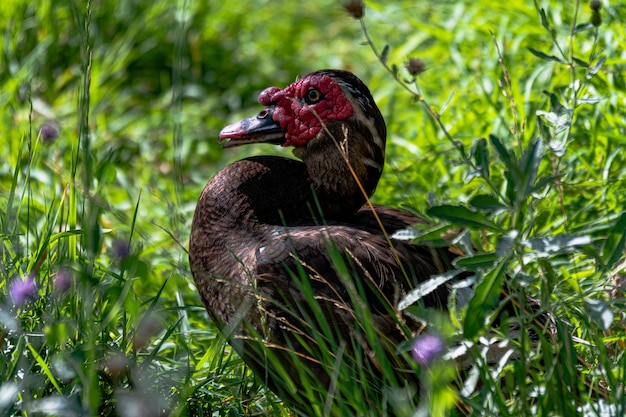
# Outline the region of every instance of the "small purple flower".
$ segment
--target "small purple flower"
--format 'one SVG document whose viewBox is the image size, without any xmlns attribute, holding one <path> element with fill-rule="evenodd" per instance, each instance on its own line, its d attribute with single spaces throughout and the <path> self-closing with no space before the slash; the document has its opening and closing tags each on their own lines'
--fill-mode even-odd
<svg viewBox="0 0 626 417">
<path fill-rule="evenodd" d="M 123 239 L 116 239 L 112 244 L 112 254 L 114 258 L 118 261 L 122 261 L 131 255 L 131 250 L 130 245 L 128 241 Z"/>
<path fill-rule="evenodd" d="M 67 268 L 60 268 L 57 272 L 53 282 L 53 286 L 54 290 L 57 294 L 62 294 L 68 291 L 71 287 L 74 281 L 74 273 L 71 269 Z"/>
<path fill-rule="evenodd" d="M 49 122 L 45 122 L 40 128 L 40 132 L 41 138 L 43 142 L 51 142 L 55 140 L 58 136 L 58 128 L 53 124 Z"/>
<path fill-rule="evenodd" d="M 413 342 L 411 353 L 414 360 L 421 366 L 425 366 L 430 364 L 442 355 L 444 348 L 443 341 L 440 336 L 432 334 L 425 334 L 417 337 Z"/>
<path fill-rule="evenodd" d="M 17 307 L 21 307 L 28 302 L 36 299 L 38 294 L 38 289 L 33 276 L 30 276 L 25 279 L 19 278 L 14 279 L 9 286 L 9 292 L 12 299 L 14 303 Z"/>
</svg>

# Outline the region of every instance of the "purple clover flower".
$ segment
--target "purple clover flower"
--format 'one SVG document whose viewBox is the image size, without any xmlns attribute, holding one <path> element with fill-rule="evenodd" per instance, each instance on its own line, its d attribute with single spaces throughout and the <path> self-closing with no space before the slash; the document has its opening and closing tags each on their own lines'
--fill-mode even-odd
<svg viewBox="0 0 626 417">
<path fill-rule="evenodd" d="M 60 268 L 57 272 L 53 282 L 53 286 L 54 290 L 57 294 L 61 294 L 65 293 L 70 290 L 74 282 L 74 271 L 68 268 Z"/>
<path fill-rule="evenodd" d="M 17 278 L 13 280 L 9 286 L 9 293 L 13 301 L 15 306 L 20 307 L 24 305 L 28 302 L 36 299 L 38 295 L 38 289 L 33 276 L 31 275 L 25 279 L 21 278 Z"/>
<path fill-rule="evenodd" d="M 440 336 L 432 334 L 425 334 L 417 337 L 413 342 L 411 350 L 411 354 L 416 363 L 422 366 L 426 366 L 430 364 L 440 357 L 444 350 L 444 346 L 442 338 Z"/>
<path fill-rule="evenodd" d="M 59 132 L 58 133 L 58 128 L 53 124 L 49 122 L 45 122 L 47 123 L 42 124 L 40 128 L 40 132 L 41 138 L 43 142 L 51 142 L 55 140 L 58 136 Z"/>
<path fill-rule="evenodd" d="M 131 249 L 130 245 L 128 241 L 123 239 L 115 239 L 112 244 L 112 254 L 114 259 L 118 261 L 123 261 L 131 255 Z"/>
</svg>

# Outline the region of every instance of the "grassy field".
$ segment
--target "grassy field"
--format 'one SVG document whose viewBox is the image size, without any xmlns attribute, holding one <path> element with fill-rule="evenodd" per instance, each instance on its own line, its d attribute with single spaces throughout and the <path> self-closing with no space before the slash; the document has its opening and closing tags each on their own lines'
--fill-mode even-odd
<svg viewBox="0 0 626 417">
<path fill-rule="evenodd" d="M 268 85 L 285 86 L 298 76 L 320 68 L 351 69 L 368 84 L 388 123 L 387 166 L 374 201 L 425 214 L 432 221 L 428 228 L 408 234 L 417 241 L 432 241 L 449 228 L 462 228 L 456 242 L 469 252 L 456 268 L 475 273 L 474 295 L 465 308 L 443 315 L 414 310 L 436 329 L 448 350 L 464 342 L 471 345 L 469 371 L 458 374 L 452 361 L 442 359 L 429 366 L 416 366 L 422 388 L 388 389 L 385 403 L 371 404 L 360 387 L 343 387 L 340 399 L 310 404 L 309 414 L 345 415 L 347 403 L 360 415 L 385 415 L 392 408 L 397 415 L 540 415 L 622 415 L 626 414 L 625 298 L 614 286 L 625 274 L 626 198 L 626 4 L 608 1 L 499 3 L 483 1 L 367 2 L 363 19 L 355 19 L 337 2 L 250 1 L 111 1 L 5 0 L 1 6 L 0 114 L 0 416 L 152 416 L 291 415 L 291 410 L 254 378 L 208 319 L 189 273 L 186 248 L 195 203 L 206 181 L 225 164 L 252 154 L 290 154 L 287 149 L 261 145 L 223 152 L 216 141 L 219 130 L 227 124 L 258 111 L 257 94 Z M 552 333 L 531 344 L 527 336 L 533 317 L 510 317 L 520 324 L 522 336 L 500 335 L 521 357 L 490 364 L 475 343 L 486 335 L 503 286 L 522 304 L 529 295 L 540 302 L 540 312 L 557 318 Z"/>
</svg>

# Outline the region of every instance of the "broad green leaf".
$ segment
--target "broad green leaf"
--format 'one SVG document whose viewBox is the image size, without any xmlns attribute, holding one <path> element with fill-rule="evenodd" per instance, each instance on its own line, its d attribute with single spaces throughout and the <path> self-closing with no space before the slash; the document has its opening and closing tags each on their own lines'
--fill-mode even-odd
<svg viewBox="0 0 626 417">
<path fill-rule="evenodd" d="M 474 207 L 481 210 L 500 211 L 506 209 L 506 206 L 502 205 L 497 198 L 492 195 L 486 194 L 479 194 L 470 199 L 469 204 Z"/>
<path fill-rule="evenodd" d="M 453 263 L 457 268 L 462 268 L 466 270 L 472 271 L 476 271 L 482 269 L 486 269 L 493 266 L 497 261 L 500 257 L 494 252 L 490 252 L 468 257 L 461 257 L 454 260 Z"/>
<path fill-rule="evenodd" d="M 392 238 L 400 240 L 411 240 L 417 243 L 428 244 L 436 247 L 443 246 L 448 246 L 449 242 L 443 237 L 450 233 L 451 228 L 452 230 L 456 226 L 449 224 L 444 224 L 432 227 L 425 230 L 421 230 L 413 228 L 409 229 L 403 229 L 395 232 L 392 236 Z"/>
<path fill-rule="evenodd" d="M 471 339 L 475 338 L 484 328 L 487 315 L 490 312 L 497 306 L 502 289 L 506 266 L 508 263 L 508 256 L 503 259 L 491 270 L 485 274 L 481 282 L 476 286 L 474 295 L 471 300 L 467 309 L 464 324 L 463 332 L 464 338 Z"/>
<path fill-rule="evenodd" d="M 474 159 L 474 161 L 479 171 L 481 176 L 486 179 L 490 178 L 489 177 L 489 154 L 487 146 L 487 142 L 483 137 L 474 141 L 472 145 L 471 153 Z"/>
<path fill-rule="evenodd" d="M 429 215 L 461 225 L 480 228 L 485 228 L 496 231 L 501 231 L 500 227 L 481 213 L 473 211 L 463 206 L 442 205 L 431 207 L 427 212 Z"/>
<path fill-rule="evenodd" d="M 518 184 L 518 190 L 522 192 L 518 194 L 518 201 L 524 200 L 529 196 L 532 191 L 537 174 L 539 165 L 543 155 L 543 143 L 541 139 L 531 141 L 527 149 L 522 156 L 521 161 L 520 172 L 522 176 L 520 184 Z"/>
<path fill-rule="evenodd" d="M 496 252 L 499 256 L 503 256 L 507 252 L 509 251 L 517 239 L 519 235 L 519 231 L 515 230 L 510 230 L 507 234 L 500 237 L 497 242 L 496 247 Z"/>
<path fill-rule="evenodd" d="M 536 256 L 541 257 L 547 257 L 556 254 L 571 251 L 572 248 L 590 244 L 592 240 L 590 236 L 586 235 L 582 235 L 578 236 L 574 235 L 557 235 L 555 236 L 545 236 L 545 237 L 529 239 L 521 242 L 522 245 L 527 247 L 536 252 Z"/>
<path fill-rule="evenodd" d="M 443 285 L 461 272 L 460 270 L 453 270 L 445 274 L 433 276 L 432 278 L 422 283 L 417 287 L 409 292 L 406 296 L 402 298 L 398 304 L 398 309 L 403 310 L 419 301 L 422 298 L 434 291 L 442 285 Z"/>
<path fill-rule="evenodd" d="M 509 170 L 514 167 L 514 163 L 515 159 L 514 155 L 506 148 L 498 137 L 494 135 L 488 135 L 491 142 L 501 159 L 505 165 Z"/>
</svg>

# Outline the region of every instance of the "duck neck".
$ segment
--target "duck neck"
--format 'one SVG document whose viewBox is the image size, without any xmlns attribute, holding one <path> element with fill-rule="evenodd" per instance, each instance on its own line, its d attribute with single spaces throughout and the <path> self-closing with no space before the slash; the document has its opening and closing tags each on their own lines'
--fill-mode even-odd
<svg viewBox="0 0 626 417">
<path fill-rule="evenodd" d="M 326 124 L 324 130 L 316 137 L 312 139 L 304 147 L 294 148 L 294 154 L 304 161 L 311 186 L 316 196 L 321 210 L 326 219 L 342 219 L 355 213 L 373 193 L 382 173 L 384 161 L 384 142 L 380 144 L 375 143 L 369 135 L 369 130 L 360 128 L 351 124 L 337 121 Z"/>
</svg>

